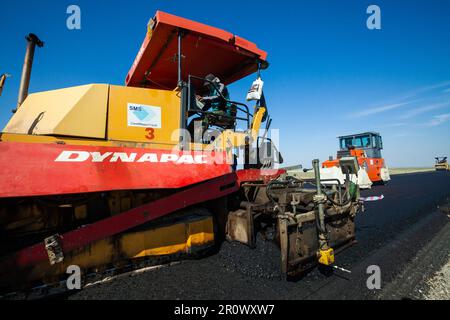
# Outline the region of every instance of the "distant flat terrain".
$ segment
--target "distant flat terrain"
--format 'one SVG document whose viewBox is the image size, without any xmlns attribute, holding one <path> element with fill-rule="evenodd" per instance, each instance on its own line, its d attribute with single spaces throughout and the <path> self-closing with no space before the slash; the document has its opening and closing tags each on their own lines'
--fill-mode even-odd
<svg viewBox="0 0 450 320">
<path fill-rule="evenodd" d="M 426 167 L 422 168 L 389 168 L 390 175 L 408 174 L 426 172 L 432 172 L 436 170 L 432 167 Z M 310 179 L 314 178 L 314 174 L 313 171 L 304 172 L 301 170 L 296 169 L 298 170 L 288 170 L 288 174 L 292 175 L 298 178 L 309 179 Z"/>
<path fill-rule="evenodd" d="M 390 173 L 391 175 L 402 174 L 416 173 L 425 172 L 431 172 L 436 170 L 432 167 L 427 167 L 429 168 L 390 168 Z"/>
</svg>

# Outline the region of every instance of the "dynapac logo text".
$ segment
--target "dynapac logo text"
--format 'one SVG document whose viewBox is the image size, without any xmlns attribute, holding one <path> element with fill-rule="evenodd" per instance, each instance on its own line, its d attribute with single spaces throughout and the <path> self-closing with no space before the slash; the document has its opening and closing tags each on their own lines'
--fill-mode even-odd
<svg viewBox="0 0 450 320">
<path fill-rule="evenodd" d="M 147 153 L 140 155 L 136 153 L 114 152 L 103 152 L 105 153 L 98 152 L 76 151 L 62 151 L 55 160 L 55 162 L 98 162 L 96 163 L 105 162 L 123 162 L 128 163 L 132 162 L 143 163 L 147 162 L 156 163 L 165 163 L 188 164 L 204 164 L 208 163 L 207 159 L 207 155 L 201 154 L 197 155 L 187 154 L 181 154 L 179 155 L 170 153 L 166 154 Z"/>
</svg>

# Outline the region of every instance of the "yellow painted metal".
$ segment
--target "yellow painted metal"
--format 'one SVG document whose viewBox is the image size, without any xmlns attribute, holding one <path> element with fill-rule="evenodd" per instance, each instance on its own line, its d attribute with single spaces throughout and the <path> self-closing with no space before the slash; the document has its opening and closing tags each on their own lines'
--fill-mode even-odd
<svg viewBox="0 0 450 320">
<path fill-rule="evenodd" d="M 251 128 L 252 140 L 255 141 L 258 136 L 264 114 L 266 113 L 266 108 L 264 107 L 259 107 L 253 117 L 253 120 Z"/>
<path fill-rule="evenodd" d="M 146 143 L 142 143 L 126 141 L 112 141 L 97 139 L 88 139 L 68 137 L 58 137 L 42 135 L 34 135 L 18 134 L 2 133 L 0 136 L 0 141 L 10 142 L 33 143 L 46 143 L 50 144 L 54 143 L 59 144 L 75 145 L 96 146 L 119 147 L 141 148 L 156 149 L 154 148 L 163 149 L 173 149 L 173 145 L 171 143 L 170 145 Z"/>
<path fill-rule="evenodd" d="M 88 214 L 88 210 L 87 205 L 83 204 L 84 205 L 79 205 L 74 207 L 74 213 L 75 217 L 77 220 L 81 220 L 86 219 Z"/>
<path fill-rule="evenodd" d="M 261 107 L 257 109 L 254 115 L 250 130 L 245 131 L 241 132 L 230 130 L 224 130 L 218 138 L 214 140 L 214 144 L 196 146 L 198 145 L 192 145 L 190 149 L 194 149 L 198 150 L 199 147 L 206 151 L 221 150 L 226 151 L 227 156 L 231 164 L 233 155 L 232 156 L 233 149 L 245 146 L 246 144 L 256 140 L 259 134 L 263 117 L 266 111 L 266 107 Z"/>
<path fill-rule="evenodd" d="M 213 218 L 209 216 L 204 216 L 166 226 L 145 230 L 125 233 L 98 241 L 65 255 L 64 260 L 62 263 L 51 266 L 46 262 L 35 265 L 27 274 L 28 281 L 45 278 L 51 281 L 51 277 L 65 274 L 68 266 L 73 265 L 79 266 L 82 270 L 86 270 L 90 268 L 99 268 L 108 264 L 124 262 L 129 259 L 135 259 L 147 257 L 157 257 L 181 253 L 189 254 L 199 249 L 208 247 L 214 244 Z"/>
<path fill-rule="evenodd" d="M 145 249 L 134 255 L 133 258 L 148 256 L 168 255 L 180 252 L 189 253 L 196 247 L 201 247 L 214 243 L 213 219 L 209 217 L 208 218 L 185 224 L 177 224 L 157 229 L 150 234 L 148 233 L 144 235 L 138 234 L 134 234 L 128 237 L 124 236 L 123 249 L 131 254 L 136 242 L 141 241 Z M 128 247 L 124 244 L 129 244 Z"/>
<path fill-rule="evenodd" d="M 436 171 L 445 170 L 443 171 L 447 170 L 450 170 L 450 166 L 448 162 L 444 162 L 444 163 L 435 164 L 435 169 Z"/>
<path fill-rule="evenodd" d="M 54 135 L 103 139 L 105 138 L 106 128 L 106 121 L 108 94 L 108 85 L 96 84 L 87 85 L 31 94 L 27 98 L 11 119 L 4 129 L 6 133 L 38 135 Z"/>
<path fill-rule="evenodd" d="M 143 232 L 126 235 L 122 238 L 123 250 L 128 256 L 137 258 L 146 256 L 170 254 L 182 251 L 186 253 L 186 243 L 187 245 L 186 230 L 187 226 L 183 224 L 173 225 L 142 233 Z M 139 243 L 139 245 L 135 244 Z"/>
<path fill-rule="evenodd" d="M 129 141 L 145 143 L 151 142 L 152 144 L 159 145 L 159 144 L 176 146 L 179 142 L 180 114 L 180 103 L 179 92 L 175 91 L 162 90 L 139 88 L 111 86 L 110 91 L 108 118 L 108 139 L 118 141 Z M 128 110 L 129 104 L 140 105 L 160 108 L 161 114 L 161 128 L 154 128 L 149 132 L 143 127 L 128 126 Z"/>
<path fill-rule="evenodd" d="M 334 252 L 335 251 L 331 248 L 328 249 L 319 251 L 319 263 L 323 265 L 329 266 L 334 263 L 335 259 Z"/>
<path fill-rule="evenodd" d="M 40 143 L 61 143 L 72 145 L 104 146 L 167 149 L 177 149 L 179 144 L 180 112 L 180 93 L 175 91 L 91 84 L 83 86 L 69 88 L 32 94 L 28 96 L 23 105 L 8 123 L 0 137 L 0 141 Z M 230 157 L 234 148 L 243 146 L 249 141 L 253 141 L 257 138 L 263 117 L 267 109 L 261 107 L 255 112 L 250 130 L 245 132 L 236 132 L 232 130 L 224 130 L 216 140 L 214 144 L 204 145 L 190 145 L 190 149 L 210 151 L 225 150 Z M 128 112 L 129 104 L 156 107 L 161 109 L 161 128 L 152 128 L 128 126 Z"/>
<path fill-rule="evenodd" d="M 209 218 L 200 220 L 195 223 L 190 223 L 188 226 L 188 237 L 187 244 L 186 248 L 188 252 L 191 252 L 193 248 L 198 247 L 203 247 L 209 244 L 214 242 L 214 223 L 212 217 L 207 217 Z"/>
<path fill-rule="evenodd" d="M 64 143 L 74 145 L 86 145 L 155 148 L 164 149 L 171 149 L 178 144 L 180 121 L 180 102 L 179 93 L 175 91 L 159 90 L 92 84 L 88 85 L 32 94 L 28 96 L 21 108 L 13 116 L 3 131 L 1 139 L 3 141 L 46 143 Z M 152 106 L 161 108 L 161 128 L 156 128 L 149 133 L 144 127 L 128 126 L 127 111 L 129 103 Z"/>
</svg>

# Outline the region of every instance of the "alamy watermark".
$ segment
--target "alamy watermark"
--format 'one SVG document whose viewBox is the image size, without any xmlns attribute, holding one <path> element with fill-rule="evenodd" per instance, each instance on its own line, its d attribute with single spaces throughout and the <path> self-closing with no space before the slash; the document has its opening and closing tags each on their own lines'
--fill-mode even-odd
<svg viewBox="0 0 450 320">
<path fill-rule="evenodd" d="M 79 266 L 75 265 L 71 265 L 67 268 L 66 273 L 70 275 L 69 276 L 66 281 L 66 285 L 68 290 L 80 290 L 81 288 L 81 270 Z"/>
<path fill-rule="evenodd" d="M 367 19 L 366 24 L 366 25 L 369 30 L 380 30 L 381 28 L 381 10 L 379 6 L 375 5 L 371 5 L 367 8 L 366 13 L 370 15 Z"/>
<path fill-rule="evenodd" d="M 81 30 L 81 10 L 80 6 L 72 4 L 67 7 L 66 12 L 68 16 L 66 20 L 66 27 L 70 30 Z M 366 25 L 369 30 L 381 30 L 381 8 L 377 5 L 369 5 L 365 13 L 369 15 L 366 21 Z"/>
<path fill-rule="evenodd" d="M 279 167 L 281 158 L 280 145 L 280 129 L 265 129 L 255 130 L 251 129 L 243 130 L 232 130 L 237 135 L 225 133 L 228 130 L 211 129 L 203 130 L 201 121 L 194 121 L 194 128 L 193 132 L 186 129 L 177 129 L 171 132 L 171 142 L 177 141 L 181 137 L 185 141 L 173 146 L 172 153 L 176 154 L 179 151 L 180 145 L 185 145 L 183 149 L 188 150 L 195 154 L 201 153 L 207 154 L 209 159 L 213 158 L 213 163 L 218 164 L 226 163 L 231 165 L 256 164 L 264 164 L 275 169 Z M 189 146 L 190 142 L 193 145 Z"/>
<path fill-rule="evenodd" d="M 79 6 L 77 5 L 69 5 L 67 8 L 66 13 L 69 15 L 66 20 L 66 25 L 69 30 L 81 30 L 81 10 Z"/>
<path fill-rule="evenodd" d="M 369 276 L 366 281 L 366 285 L 369 290 L 380 290 L 381 288 L 381 270 L 379 266 L 375 265 L 370 265 L 369 267 L 368 265 L 366 272 Z"/>
</svg>

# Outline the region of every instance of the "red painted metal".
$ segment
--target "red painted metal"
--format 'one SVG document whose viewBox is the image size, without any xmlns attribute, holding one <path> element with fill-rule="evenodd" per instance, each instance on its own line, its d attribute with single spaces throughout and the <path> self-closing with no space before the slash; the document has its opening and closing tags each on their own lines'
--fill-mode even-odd
<svg viewBox="0 0 450 320">
<path fill-rule="evenodd" d="M 99 240 L 109 237 L 190 206 L 226 196 L 237 191 L 241 182 L 274 179 L 286 171 L 282 170 L 242 170 L 232 173 L 229 164 L 217 164 L 211 155 L 200 154 L 207 164 L 150 163 L 136 162 L 150 152 L 160 160 L 166 155 L 188 156 L 192 153 L 169 153 L 159 150 L 102 147 L 0 142 L 0 166 L 3 170 L 0 185 L 0 195 L 5 196 L 43 195 L 88 192 L 110 189 L 141 189 L 184 186 L 173 194 L 137 208 L 66 233 L 61 236 L 61 247 L 65 254 Z M 47 261 L 48 255 L 43 242 L 18 251 L 0 262 L 0 269 L 4 271 L 3 267 L 23 270 L 40 262 Z M 134 159 L 134 162 L 111 162 L 114 157 L 118 158 L 117 153 L 125 154 Z M 55 161 L 63 159 L 72 161 L 70 162 Z M 61 156 L 62 152 L 66 152 L 65 157 Z M 200 153 L 193 153 L 193 158 Z M 84 160 L 79 162 L 72 160 Z"/>
<path fill-rule="evenodd" d="M 73 250 L 84 246 L 96 241 L 118 234 L 127 230 L 189 206 L 219 198 L 225 196 L 238 190 L 237 179 L 236 174 L 232 173 L 196 185 L 175 193 L 171 195 L 142 206 L 67 233 L 61 236 L 61 245 L 63 252 L 67 254 Z M 11 257 L 6 259 L 1 263 L 11 264 L 20 269 L 47 260 L 48 256 L 45 247 L 44 243 L 39 243 L 33 246 L 28 247 L 17 252 Z"/>
<path fill-rule="evenodd" d="M 147 87 L 172 90 L 178 86 L 178 72 L 176 55 L 178 51 L 177 33 L 180 29 L 185 31 L 182 41 L 183 66 L 182 71 L 182 79 L 187 81 L 188 74 L 203 77 L 210 73 L 219 77 L 226 85 L 255 72 L 257 68 L 257 60 L 266 61 L 267 53 L 259 48 L 253 43 L 226 31 L 173 15 L 158 11 L 154 18 L 155 23 L 150 34 L 147 34 L 136 58 L 125 80 L 127 86 Z"/>
<path fill-rule="evenodd" d="M 232 172 L 230 164 L 224 163 L 225 155 L 220 153 L 183 152 L 135 148 L 61 145 L 55 144 L 0 142 L 0 197 L 17 197 L 55 195 L 97 192 L 113 190 L 164 189 L 180 188 L 218 177 Z M 61 152 L 72 152 L 68 162 L 54 161 L 60 158 Z M 196 159 L 205 163 L 188 163 Z M 138 162 L 146 155 L 145 162 Z M 125 162 L 129 157 L 133 158 L 131 162 Z M 109 156 L 101 160 L 101 157 L 109 154 Z M 177 163 L 174 159 L 178 159 L 181 163 Z"/>
<path fill-rule="evenodd" d="M 285 174 L 287 170 L 279 169 L 245 169 L 243 170 L 238 170 L 236 173 L 238 177 L 238 184 L 240 185 L 244 182 L 250 182 L 261 181 L 265 183 L 269 182 L 271 180 L 278 178 L 281 174 Z"/>
</svg>

